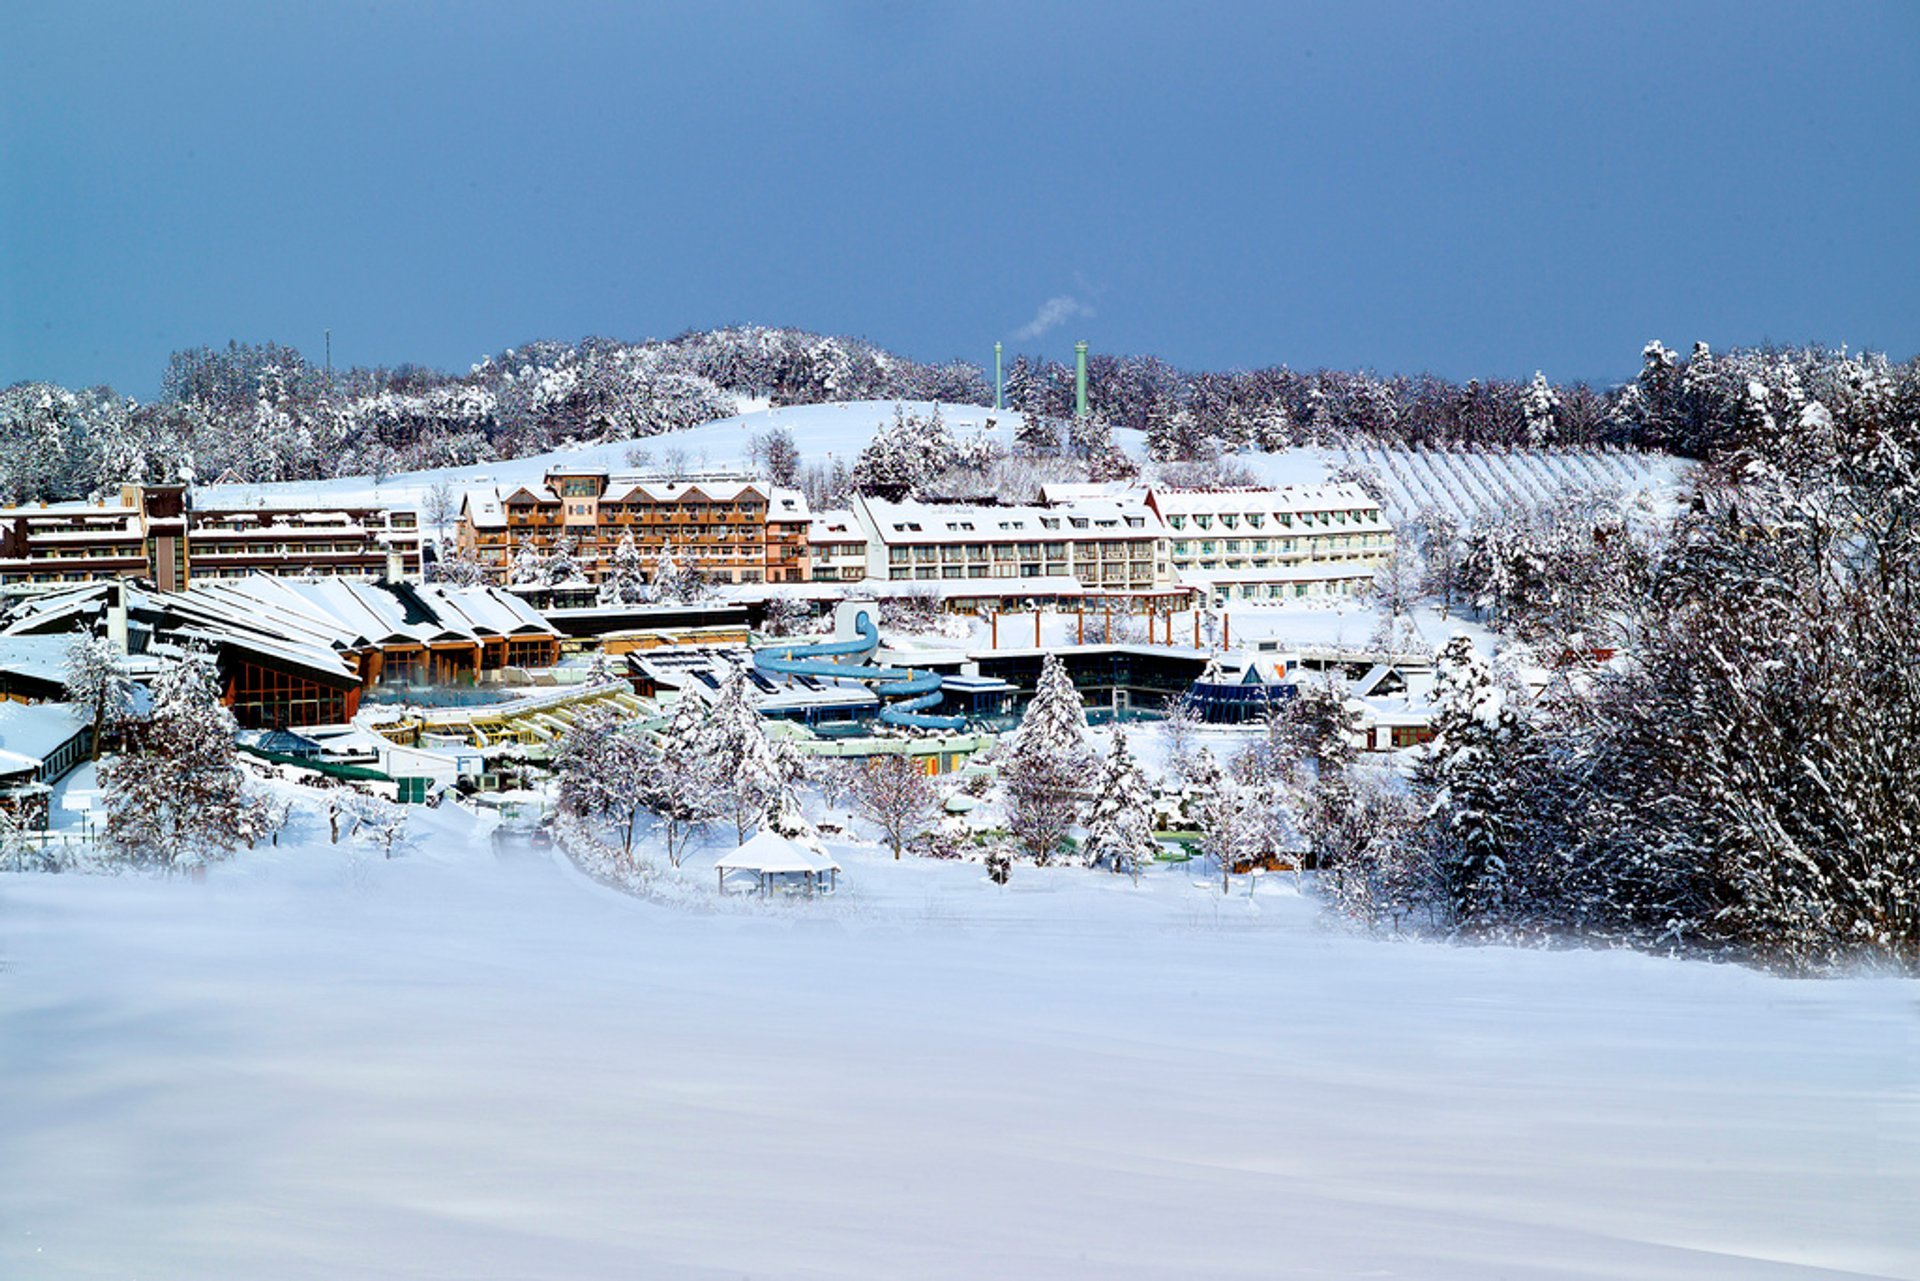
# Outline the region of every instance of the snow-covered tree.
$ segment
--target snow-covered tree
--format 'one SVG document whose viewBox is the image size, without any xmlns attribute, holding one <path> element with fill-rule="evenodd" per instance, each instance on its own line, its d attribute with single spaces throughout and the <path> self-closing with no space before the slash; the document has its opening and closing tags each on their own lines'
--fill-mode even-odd
<svg viewBox="0 0 1920 1281">
<path fill-rule="evenodd" d="M 452 587 L 471 587 L 487 585 L 489 578 L 488 569 L 470 555 L 456 549 L 442 553 L 426 567 L 426 581 Z"/>
<path fill-rule="evenodd" d="M 694 598 L 700 590 L 700 578 L 698 570 L 690 564 L 683 567 L 675 556 L 671 540 L 664 543 L 654 565 L 649 591 L 654 600 L 667 603 L 684 603 Z"/>
<path fill-rule="evenodd" d="M 515 550 L 510 566 L 509 581 L 515 585 L 543 583 L 549 581 L 548 568 L 548 558 L 529 538 L 521 541 Z"/>
<path fill-rule="evenodd" d="M 656 791 L 656 779 L 663 766 L 659 754 L 636 723 L 624 719 L 616 712 L 608 708 L 585 717 L 563 735 L 555 750 L 554 767 L 559 783 L 559 800 L 565 809 L 580 816 L 609 822 L 620 835 L 622 854 L 631 859 L 635 831 L 649 799 Z"/>
<path fill-rule="evenodd" d="M 738 668 L 723 681 L 711 707 L 704 744 L 720 794 L 723 811 L 734 824 L 738 841 L 743 843 L 789 787 L 795 771 L 767 733 L 765 720 L 759 713 L 757 696 L 744 668 Z"/>
<path fill-rule="evenodd" d="M 1506 898 L 1514 813 L 1507 793 L 1507 752 L 1520 732 L 1521 719 L 1468 636 L 1456 635 L 1444 645 L 1436 659 L 1433 698 L 1435 735 L 1419 773 L 1431 796 L 1429 818 L 1446 872 L 1447 903 L 1455 919 L 1463 921 L 1497 913 Z"/>
<path fill-rule="evenodd" d="M 800 452 L 790 431 L 782 426 L 775 426 L 756 435 L 749 441 L 748 458 L 772 484 L 791 488 L 797 484 L 800 461 Z"/>
<path fill-rule="evenodd" d="M 1168 699 L 1166 715 L 1159 728 L 1165 743 L 1164 757 L 1168 775 L 1182 785 L 1187 781 L 1193 758 L 1198 749 L 1199 732 L 1206 726 L 1193 698 L 1183 695 Z"/>
<path fill-rule="evenodd" d="M 130 711 L 134 687 L 124 658 L 114 643 L 103 637 L 84 634 L 76 637 L 69 647 L 66 664 L 65 694 L 75 711 L 92 726 L 92 758 L 98 761 L 106 734 Z"/>
<path fill-rule="evenodd" d="M 247 789 L 235 746 L 236 722 L 221 701 L 214 674 L 204 659 L 192 656 L 167 666 L 154 682 L 154 707 L 148 720 L 130 723 L 126 751 L 101 765 L 108 842 L 135 864 L 171 869 L 196 866 L 264 833 L 259 806 Z"/>
<path fill-rule="evenodd" d="M 905 846 L 914 841 L 939 814 L 939 797 L 919 761 L 902 753 L 874 757 L 852 775 L 851 792 L 859 815 L 879 828 L 896 861 Z"/>
<path fill-rule="evenodd" d="M 629 530 L 623 532 L 611 556 L 601 585 L 599 597 L 601 603 L 611 605 L 631 605 L 643 603 L 647 599 L 648 587 L 643 558 Z"/>
<path fill-rule="evenodd" d="M 1188 789 L 1192 797 L 1193 816 L 1202 830 L 1201 849 L 1221 869 L 1223 896 L 1230 892 L 1232 871 L 1253 858 L 1265 830 L 1255 814 L 1255 805 L 1244 789 L 1222 766 L 1207 748 L 1200 749 L 1191 768 Z"/>
<path fill-rule="evenodd" d="M 1542 449 L 1556 442 L 1558 436 L 1557 419 L 1560 409 L 1560 398 L 1543 373 L 1537 371 L 1528 387 L 1525 399 L 1525 426 L 1527 443 L 1530 448 Z"/>
<path fill-rule="evenodd" d="M 708 733 L 708 707 L 692 694 L 683 694 L 674 705 L 655 745 L 658 766 L 646 780 L 642 793 L 644 804 L 659 820 L 670 864 L 679 867 L 692 831 L 726 812 L 727 802 Z"/>
<path fill-rule="evenodd" d="M 1002 774 L 1007 794 L 1008 825 L 1015 842 L 1041 866 L 1051 859 L 1068 830 L 1077 820 L 1092 756 L 1086 742 L 1085 706 L 1058 656 L 1046 655 L 1034 698 L 1027 707 Z"/>
<path fill-rule="evenodd" d="M 1149 866 L 1157 853 L 1151 817 L 1151 796 L 1143 773 L 1127 748 L 1124 730 L 1115 727 L 1109 752 L 1103 760 L 1093 786 L 1093 795 L 1086 823 L 1088 834 L 1082 851 L 1089 866 L 1101 867 L 1137 878 L 1142 869 Z"/>
<path fill-rule="evenodd" d="M 442 480 L 430 487 L 422 501 L 421 514 L 440 540 L 444 541 L 446 526 L 461 513 L 461 497 L 451 482 Z"/>
<path fill-rule="evenodd" d="M 551 552 L 544 564 L 545 581 L 552 586 L 573 582 L 584 577 L 577 555 L 577 542 L 571 534 L 563 533 L 554 541 Z"/>
<path fill-rule="evenodd" d="M 342 789 L 340 805 L 348 822 L 348 834 L 350 838 L 381 852 L 383 859 L 390 860 L 407 849 L 409 842 L 409 807 L 375 794 L 355 789 Z"/>
</svg>

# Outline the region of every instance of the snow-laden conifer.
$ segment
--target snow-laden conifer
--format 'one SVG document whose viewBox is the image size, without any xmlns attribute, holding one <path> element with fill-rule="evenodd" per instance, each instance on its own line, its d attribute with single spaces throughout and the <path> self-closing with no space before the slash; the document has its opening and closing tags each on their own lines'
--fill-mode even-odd
<svg viewBox="0 0 1920 1281">
<path fill-rule="evenodd" d="M 263 810 L 249 792 L 235 746 L 236 722 L 222 702 L 211 666 L 197 655 L 166 666 L 154 683 L 154 709 L 147 721 L 131 724 L 124 753 L 102 765 L 101 772 L 107 816 L 106 839 L 127 859 L 139 865 L 171 869 L 198 866 L 264 834 Z"/>
<path fill-rule="evenodd" d="M 1086 823 L 1088 834 L 1082 850 L 1089 866 L 1101 867 L 1137 878 L 1142 870 L 1151 863 L 1157 852 L 1151 817 L 1152 798 L 1143 772 L 1128 750 L 1124 730 L 1115 727 L 1111 747 L 1101 764 L 1093 786 L 1093 796 Z"/>
</svg>

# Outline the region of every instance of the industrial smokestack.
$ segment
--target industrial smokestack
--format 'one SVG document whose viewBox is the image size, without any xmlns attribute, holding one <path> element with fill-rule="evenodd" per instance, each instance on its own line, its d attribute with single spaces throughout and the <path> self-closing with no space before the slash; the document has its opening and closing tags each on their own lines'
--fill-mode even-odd
<svg viewBox="0 0 1920 1281">
<path fill-rule="evenodd" d="M 1087 397 L 1087 343 L 1083 340 L 1075 344 L 1075 417 L 1085 418 L 1088 412 Z"/>
</svg>

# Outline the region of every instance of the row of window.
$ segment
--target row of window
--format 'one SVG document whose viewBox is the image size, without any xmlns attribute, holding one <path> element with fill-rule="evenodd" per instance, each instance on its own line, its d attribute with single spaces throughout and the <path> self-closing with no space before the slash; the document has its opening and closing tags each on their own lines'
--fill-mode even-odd
<svg viewBox="0 0 1920 1281">
<path fill-rule="evenodd" d="M 1354 523 L 1378 522 L 1383 519 L 1378 509 L 1370 510 L 1348 509 L 1274 514 L 1274 520 L 1280 527 L 1307 527 Z M 1216 520 L 1224 529 L 1237 529 L 1242 523 L 1253 529 L 1264 528 L 1267 517 L 1262 513 L 1239 513 L 1174 515 L 1167 518 L 1168 527 L 1177 530 L 1186 529 L 1189 519 L 1197 529 L 1210 530 Z"/>
<path fill-rule="evenodd" d="M 1175 557 L 1197 554 L 1210 555 L 1220 550 L 1230 554 L 1246 551 L 1257 554 L 1272 551 L 1284 553 L 1296 550 L 1296 544 L 1304 544 L 1303 550 L 1311 551 L 1329 548 L 1370 547 L 1385 548 L 1391 546 L 1392 538 L 1386 534 L 1312 536 L 1301 539 L 1269 539 L 1183 540 L 1174 542 L 1172 548 Z"/>
</svg>

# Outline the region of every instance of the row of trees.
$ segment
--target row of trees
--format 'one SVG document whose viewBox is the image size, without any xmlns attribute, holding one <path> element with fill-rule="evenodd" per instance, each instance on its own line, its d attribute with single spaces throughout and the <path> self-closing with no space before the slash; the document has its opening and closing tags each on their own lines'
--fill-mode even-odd
<svg viewBox="0 0 1920 1281">
<path fill-rule="evenodd" d="M 1867 957 L 1920 967 L 1920 775 L 1905 760 L 1920 723 L 1920 378 L 1841 357 L 1816 364 L 1782 361 L 1744 386 L 1742 412 L 1710 429 L 1722 443 L 1696 476 L 1695 496 L 1611 600 L 1626 661 L 1593 670 L 1570 662 L 1539 700 L 1524 700 L 1461 639 L 1441 652 L 1437 739 L 1416 783 L 1414 813 L 1381 814 L 1368 845 L 1329 875 L 1337 898 L 1368 919 L 1424 919 L 1448 930 L 1596 935 L 1643 944 L 1708 948 L 1802 969 Z"/>
<path fill-rule="evenodd" d="M 722 683 L 711 705 L 691 695 L 682 695 L 663 724 L 655 728 L 607 709 L 583 721 L 562 737 L 555 758 L 561 804 L 571 813 L 609 823 L 620 834 L 622 854 L 631 861 L 637 834 L 644 822 L 655 822 L 670 862 L 678 867 L 692 834 L 704 825 L 724 821 L 742 842 L 763 823 L 796 824 L 799 812 L 793 788 L 801 773 L 798 759 L 770 738 L 743 668 Z"/>
<path fill-rule="evenodd" d="M 31 381 L 0 391 L 0 492 L 13 501 L 77 496 L 129 481 L 175 479 L 182 473 L 275 481 L 458 465 L 536 453 L 570 443 L 647 437 L 732 414 L 746 401 L 792 404 L 868 398 L 990 404 L 991 386 L 982 368 L 962 361 L 929 365 L 887 353 L 862 340 L 765 327 L 734 327 L 635 343 L 589 337 L 576 343 L 536 341 L 489 356 L 459 375 L 412 366 L 326 370 L 290 346 L 235 343 L 174 353 L 156 401 L 136 404 L 103 386 L 79 391 Z M 1546 380 L 1453 382 L 1435 377 L 1278 367 L 1218 372 L 1182 372 L 1153 357 L 1091 356 L 1089 419 L 1074 418 L 1071 371 L 1057 362 L 1020 355 L 1009 369 L 1007 393 L 1027 453 L 1045 456 L 1052 443 L 1101 467 L 1113 461 L 1112 429 L 1139 429 L 1156 461 L 1198 460 L 1223 452 L 1362 440 L 1488 446 L 1619 444 L 1707 457 L 1752 428 L 1752 384 L 1829 401 L 1836 386 L 1899 374 L 1885 359 L 1806 348 L 1711 351 L 1701 343 L 1685 358 L 1655 342 L 1646 346 L 1637 378 L 1609 389 Z"/>
</svg>

